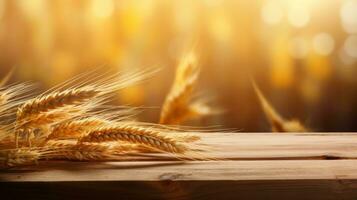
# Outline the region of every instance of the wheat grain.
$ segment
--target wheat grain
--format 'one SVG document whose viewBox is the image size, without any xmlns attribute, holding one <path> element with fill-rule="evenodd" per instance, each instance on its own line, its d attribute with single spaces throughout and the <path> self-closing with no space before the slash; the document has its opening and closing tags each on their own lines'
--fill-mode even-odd
<svg viewBox="0 0 357 200">
<path fill-rule="evenodd" d="M 144 128 L 128 125 L 115 125 L 117 126 L 105 127 L 101 128 L 97 130 L 92 131 L 85 136 L 79 139 L 79 142 L 97 142 L 95 143 L 114 141 L 122 141 L 129 142 L 135 144 L 140 144 L 150 148 L 165 152 L 182 154 L 189 150 L 184 145 L 180 144 L 173 139 L 162 135 L 159 132 Z"/>
</svg>

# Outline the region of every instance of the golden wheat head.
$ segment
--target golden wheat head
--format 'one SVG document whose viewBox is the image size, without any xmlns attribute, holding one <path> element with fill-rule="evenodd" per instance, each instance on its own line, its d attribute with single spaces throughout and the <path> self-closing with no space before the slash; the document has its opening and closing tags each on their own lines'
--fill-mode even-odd
<svg viewBox="0 0 357 200">
<path fill-rule="evenodd" d="M 98 130 L 94 130 L 90 132 L 85 136 L 79 139 L 79 142 L 83 143 L 84 142 L 92 142 L 97 143 L 115 141 L 122 141 L 137 144 L 143 145 L 149 148 L 164 152 L 181 154 L 185 153 L 188 149 L 188 148 L 178 142 L 174 139 L 163 135 L 160 132 L 140 127 L 128 125 L 119 125 L 121 124 L 112 126 L 100 128 Z"/>
<path fill-rule="evenodd" d="M 193 97 L 194 89 L 198 79 L 200 71 L 200 68 L 197 63 L 197 60 L 192 50 L 191 52 L 184 56 L 177 68 L 174 82 L 172 87 L 164 102 L 160 116 L 160 124 L 179 124 L 189 119 L 195 118 L 201 116 L 206 115 L 211 113 L 211 109 L 205 104 L 201 100 L 193 101 Z"/>
</svg>

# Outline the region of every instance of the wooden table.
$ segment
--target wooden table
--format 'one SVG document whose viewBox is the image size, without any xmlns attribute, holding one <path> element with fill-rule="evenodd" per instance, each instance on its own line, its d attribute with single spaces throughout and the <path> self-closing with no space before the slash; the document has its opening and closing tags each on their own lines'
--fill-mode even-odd
<svg viewBox="0 0 357 200">
<path fill-rule="evenodd" d="M 150 161 L 145 160 L 125 162 L 89 163 L 81 162 L 41 162 L 39 166 L 20 168 L 0 171 L 0 189 L 3 199 L 19 198 L 26 199 L 110 199 L 234 199 L 282 199 L 286 200 L 295 199 L 301 200 L 306 199 L 346 199 L 357 200 L 357 134 L 349 133 L 313 133 L 291 134 L 251 133 L 202 133 L 203 142 L 212 146 L 210 155 L 224 159 L 220 161 L 177 161 L 171 160 L 166 157 L 160 157 Z"/>
</svg>

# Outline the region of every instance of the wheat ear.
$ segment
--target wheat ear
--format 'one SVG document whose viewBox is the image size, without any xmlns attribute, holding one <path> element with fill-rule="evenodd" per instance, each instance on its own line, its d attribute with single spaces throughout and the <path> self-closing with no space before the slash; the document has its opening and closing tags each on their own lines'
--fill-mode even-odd
<svg viewBox="0 0 357 200">
<path fill-rule="evenodd" d="M 190 105 L 193 92 L 195 86 L 197 81 L 200 69 L 197 64 L 197 61 L 193 52 L 189 52 L 181 61 L 176 71 L 175 79 L 172 87 L 163 105 L 160 117 L 160 124 L 179 124 L 183 121 L 187 120 L 190 116 Z"/>
<path fill-rule="evenodd" d="M 19 120 L 15 122 L 15 140 L 16 146 L 18 143 L 19 135 L 24 134 L 27 136 L 27 142 L 31 147 L 31 142 L 30 138 L 34 130 L 42 130 L 40 139 L 45 139 L 42 137 L 47 137 L 51 128 L 52 123 L 60 123 L 69 119 L 71 119 L 77 116 L 85 113 L 91 106 L 84 105 L 81 107 L 67 107 L 62 109 L 56 110 L 49 112 L 41 113 L 37 115 L 34 115 L 25 120 Z"/>
<path fill-rule="evenodd" d="M 303 126 L 298 120 L 287 120 L 282 117 L 274 108 L 265 97 L 257 85 L 254 80 L 252 80 L 252 84 L 254 88 L 255 92 L 258 97 L 263 110 L 271 125 L 273 133 L 274 132 L 306 132 L 309 130 Z"/>
<path fill-rule="evenodd" d="M 17 110 L 17 120 L 21 120 L 30 116 L 35 115 L 57 109 L 62 108 L 66 106 L 73 105 L 78 105 L 96 96 L 100 91 L 97 90 L 91 87 L 85 87 L 77 89 L 71 89 L 60 92 L 55 92 L 45 96 L 38 98 L 33 99 L 27 102 Z"/>
<path fill-rule="evenodd" d="M 17 145 L 18 143 L 19 134 L 24 131 L 29 133 L 27 137 L 28 142 L 31 147 L 30 137 L 31 131 L 26 129 L 36 128 L 48 125 L 56 121 L 60 122 L 62 120 L 68 119 L 87 111 L 90 107 L 89 99 L 95 98 L 99 91 L 98 91 L 91 87 L 82 87 L 84 88 L 66 90 L 62 92 L 54 92 L 44 96 L 27 101 L 26 103 L 18 108 L 16 121 L 15 124 L 15 141 Z"/>
<path fill-rule="evenodd" d="M 106 124 L 110 122 L 109 121 L 95 117 L 90 117 L 92 118 L 86 118 L 86 119 L 70 121 L 58 124 L 53 129 L 46 139 L 47 140 L 59 139 L 63 139 L 76 138 L 80 136 L 85 132 L 93 129 Z"/>
<path fill-rule="evenodd" d="M 79 144 L 75 141 L 63 140 L 61 141 L 53 141 L 49 142 L 43 147 L 47 149 L 47 159 L 63 159 L 68 160 L 89 161 L 106 160 L 113 159 L 117 160 L 121 158 L 117 155 L 122 155 L 126 153 L 137 153 L 139 149 L 137 145 L 127 143 L 114 145 L 98 144 Z"/>
<path fill-rule="evenodd" d="M 115 141 L 123 141 L 135 144 L 140 144 L 153 149 L 165 152 L 181 154 L 185 153 L 188 149 L 188 148 L 169 137 L 164 136 L 159 132 L 151 130 L 147 128 L 143 128 L 129 125 L 115 125 L 117 126 L 105 127 L 101 128 L 97 130 L 92 131 L 85 136 L 79 139 L 79 143 L 86 142 L 95 142 L 97 143 Z"/>
<path fill-rule="evenodd" d="M 65 143 L 59 142 L 55 142 L 57 143 L 53 143 L 45 144 L 47 145 L 43 148 L 47 148 L 47 158 L 50 159 L 57 159 L 76 160 L 81 161 L 100 160 L 104 160 L 108 159 L 113 156 L 112 155 L 108 146 L 102 145 L 97 145 L 91 144 L 89 145 L 85 144 Z"/>
<path fill-rule="evenodd" d="M 81 105 L 86 102 L 91 102 L 94 100 L 98 100 L 99 97 L 102 98 L 98 103 L 104 103 L 109 96 L 107 95 L 115 91 L 123 88 L 131 84 L 133 84 L 141 80 L 154 73 L 154 71 L 151 72 L 143 71 L 120 76 L 117 72 L 107 77 L 96 79 L 90 78 L 84 82 L 80 82 L 80 83 L 68 89 L 63 90 L 64 87 L 69 86 L 67 85 L 73 81 L 68 82 L 63 85 L 60 85 L 50 90 L 36 98 L 32 99 L 28 101 L 18 108 L 17 115 L 17 121 L 21 121 L 29 118 L 32 116 L 58 109 L 68 106 L 77 106 Z M 77 80 L 76 78 L 73 80 Z"/>
</svg>

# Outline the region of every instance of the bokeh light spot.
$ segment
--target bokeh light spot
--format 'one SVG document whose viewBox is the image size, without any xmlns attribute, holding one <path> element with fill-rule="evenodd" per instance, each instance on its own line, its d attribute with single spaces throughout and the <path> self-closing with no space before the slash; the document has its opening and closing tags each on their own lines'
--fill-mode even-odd
<svg viewBox="0 0 357 200">
<path fill-rule="evenodd" d="M 288 11 L 288 17 L 289 23 L 293 26 L 297 28 L 301 28 L 307 25 L 310 20 L 310 16 L 307 8 L 304 6 L 297 4 L 293 4 Z"/>
<path fill-rule="evenodd" d="M 268 24 L 273 25 L 277 24 L 281 22 L 283 18 L 283 11 L 279 4 L 275 1 L 268 1 L 262 8 L 261 15 L 264 22 Z"/>
<path fill-rule="evenodd" d="M 330 54 L 334 49 L 334 40 L 330 34 L 326 33 L 320 33 L 316 35 L 315 35 L 313 39 L 313 47 L 316 53 L 322 55 L 326 56 Z"/>
<path fill-rule="evenodd" d="M 346 39 L 346 40 L 344 44 L 344 51 L 348 54 L 346 55 L 350 56 L 354 58 L 357 58 L 357 35 L 352 35 L 350 36 Z"/>
<path fill-rule="evenodd" d="M 92 14 L 96 17 L 101 18 L 105 18 L 109 17 L 113 14 L 114 10 L 114 4 L 113 0 L 92 0 L 91 8 Z"/>
<path fill-rule="evenodd" d="M 341 15 L 342 25 L 344 29 L 347 33 L 357 33 L 357 0 L 349 0 L 344 2 L 341 8 L 340 15 Z"/>
</svg>

